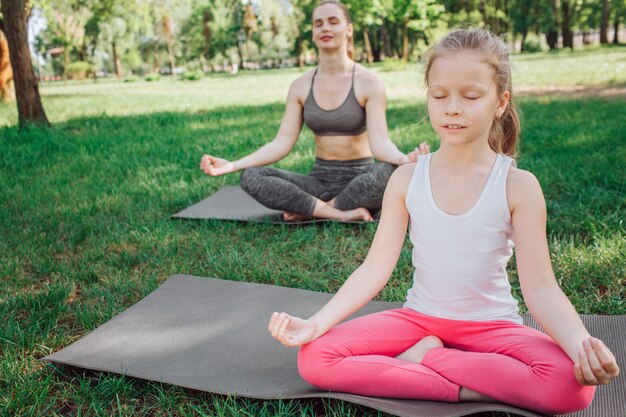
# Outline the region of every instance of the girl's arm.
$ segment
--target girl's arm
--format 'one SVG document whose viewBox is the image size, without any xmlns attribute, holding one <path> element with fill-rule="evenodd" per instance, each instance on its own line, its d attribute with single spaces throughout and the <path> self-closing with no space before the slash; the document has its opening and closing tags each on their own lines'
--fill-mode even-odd
<svg viewBox="0 0 626 417">
<path fill-rule="evenodd" d="M 255 166 L 268 165 L 273 163 L 285 157 L 293 147 L 298 137 L 302 127 L 302 106 L 299 98 L 302 78 L 301 78 L 292 83 L 288 94 L 285 113 L 280 125 L 279 131 L 274 139 L 251 154 L 233 162 L 210 155 L 205 155 L 201 158 L 200 169 L 209 175 L 213 176 L 222 175 Z"/>
<path fill-rule="evenodd" d="M 380 222 L 366 259 L 350 276 L 330 301 L 308 320 L 304 320 L 290 316 L 286 313 L 273 313 L 268 328 L 274 338 L 287 346 L 298 346 L 308 343 L 324 334 L 331 328 L 359 309 L 376 296 L 387 283 L 395 267 L 405 239 L 409 216 L 405 204 L 405 196 L 414 168 L 414 164 L 397 169 L 391 177 L 385 191 Z"/>
<path fill-rule="evenodd" d="M 520 283 L 525 302 L 531 314 L 550 337 L 554 339 L 575 364 L 574 373 L 581 384 L 590 385 L 608 382 L 617 376 L 619 369 L 611 352 L 600 340 L 591 337 L 571 303 L 560 288 L 555 278 L 550 261 L 546 235 L 546 206 L 541 188 L 537 180 L 531 173 L 511 167 L 507 183 L 507 193 L 515 237 L 516 255 Z"/>
<path fill-rule="evenodd" d="M 370 148 L 375 158 L 380 161 L 388 162 L 395 165 L 402 165 L 411 162 L 415 162 L 420 154 L 428 154 L 430 150 L 427 144 L 423 142 L 411 152 L 405 155 L 397 147 L 389 138 L 386 116 L 386 95 L 384 85 L 381 79 L 377 76 L 373 74 L 367 74 L 368 82 L 363 84 L 366 94 L 367 99 L 366 103 L 367 129 Z"/>
</svg>

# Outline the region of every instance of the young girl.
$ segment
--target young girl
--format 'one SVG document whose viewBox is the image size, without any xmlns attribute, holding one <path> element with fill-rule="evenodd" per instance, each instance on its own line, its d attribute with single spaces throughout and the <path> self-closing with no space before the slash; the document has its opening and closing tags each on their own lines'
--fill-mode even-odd
<svg viewBox="0 0 626 417">
<path fill-rule="evenodd" d="M 321 310 L 306 321 L 283 313 L 273 313 L 268 329 L 275 338 L 287 346 L 302 346 L 297 361 L 302 378 L 322 389 L 374 396 L 447 401 L 499 401 L 544 413 L 559 414 L 585 409 L 591 402 L 597 384 L 609 383 L 620 372 L 613 355 L 601 341 L 590 336 L 573 307 L 558 286 L 551 267 L 545 231 L 546 209 L 541 187 L 533 174 L 516 168 L 512 158 L 520 126 L 512 98 L 510 63 L 505 43 L 484 30 L 454 30 L 431 50 L 426 69 L 427 103 L 431 123 L 442 143 L 437 152 L 419 157 L 417 163 L 402 166 L 392 175 L 384 195 L 382 217 L 367 258 Z M 403 245 L 407 224 L 413 248 L 414 281 L 403 308 L 372 314 L 332 327 L 370 301 L 387 283 Z M 506 266 L 511 255 L 514 239 L 520 283 L 527 307 L 547 335 L 523 325 L 507 279 Z"/>
<path fill-rule="evenodd" d="M 241 185 L 245 191 L 265 206 L 285 212 L 285 221 L 311 217 L 343 220 L 372 220 L 372 211 L 380 210 L 385 187 L 396 166 L 415 161 L 418 155 L 429 151 L 425 143 L 407 155 L 403 154 L 389 138 L 386 121 L 386 99 L 383 83 L 378 76 L 353 61 L 351 47 L 354 30 L 347 7 L 338 1 L 328 0 L 320 3 L 313 11 L 313 40 L 318 50 L 319 66 L 293 81 L 288 94 L 285 114 L 275 139 L 251 154 L 233 162 L 210 155 L 202 156 L 200 167 L 206 174 L 214 176 L 242 170 Z M 283 159 L 294 146 L 300 133 L 304 121 L 315 134 L 315 163 L 309 176 L 260 165 L 268 165 Z M 374 163 L 372 156 L 381 162 Z"/>
</svg>

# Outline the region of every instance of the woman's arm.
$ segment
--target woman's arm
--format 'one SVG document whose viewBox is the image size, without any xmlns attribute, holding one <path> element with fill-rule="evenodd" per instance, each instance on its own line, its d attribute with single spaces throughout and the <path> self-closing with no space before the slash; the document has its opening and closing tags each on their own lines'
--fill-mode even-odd
<svg viewBox="0 0 626 417">
<path fill-rule="evenodd" d="M 370 147 L 375 158 L 380 161 L 388 162 L 395 165 L 402 165 L 411 162 L 415 162 L 420 154 L 428 154 L 430 150 L 427 144 L 423 142 L 411 152 L 405 156 L 389 138 L 386 116 L 386 95 L 384 85 L 381 79 L 373 74 L 367 73 L 368 82 L 361 84 L 365 90 L 367 99 L 366 104 L 367 128 Z"/>
<path fill-rule="evenodd" d="M 591 337 L 571 303 L 560 288 L 555 278 L 550 261 L 546 235 L 546 206 L 541 188 L 536 178 L 529 172 L 511 168 L 507 182 L 507 192 L 515 238 L 517 266 L 524 300 L 530 312 L 547 334 L 554 339 L 574 363 L 576 376 L 581 384 L 607 383 L 618 375 L 619 369 L 612 354 L 600 340 Z"/>
<path fill-rule="evenodd" d="M 220 158 L 209 155 L 203 155 L 201 162 L 200 167 L 206 174 L 214 176 L 226 174 L 251 167 L 271 164 L 285 157 L 293 147 L 296 142 L 302 127 L 302 106 L 300 100 L 300 94 L 299 90 L 301 87 L 301 78 L 292 83 L 288 94 L 285 113 L 280 125 L 279 131 L 274 139 L 251 154 L 233 162 Z"/>
<path fill-rule="evenodd" d="M 366 259 L 350 276 L 330 301 L 308 320 L 303 320 L 284 313 L 273 313 L 268 329 L 274 337 L 286 346 L 298 346 L 308 343 L 324 334 L 331 328 L 359 309 L 376 296 L 387 283 L 395 267 L 405 239 L 409 216 L 405 204 L 405 197 L 414 167 L 410 165 L 396 170 L 390 179 L 384 195 L 380 222 Z"/>
</svg>

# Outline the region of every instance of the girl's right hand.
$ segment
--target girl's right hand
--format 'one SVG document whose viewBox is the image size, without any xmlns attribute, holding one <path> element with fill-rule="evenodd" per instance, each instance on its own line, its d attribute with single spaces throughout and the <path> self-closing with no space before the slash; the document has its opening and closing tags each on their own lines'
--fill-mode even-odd
<svg viewBox="0 0 626 417">
<path fill-rule="evenodd" d="M 276 340 L 280 341 L 284 346 L 293 347 L 301 346 L 310 342 L 315 339 L 316 328 L 314 324 L 308 320 L 304 320 L 297 317 L 291 316 L 284 312 L 280 313 L 274 312 L 269 323 L 268 330 Z"/>
<path fill-rule="evenodd" d="M 215 157 L 206 154 L 201 157 L 200 169 L 204 171 L 208 175 L 217 176 L 233 172 L 234 170 L 234 164 L 227 160 L 220 158 Z"/>
</svg>

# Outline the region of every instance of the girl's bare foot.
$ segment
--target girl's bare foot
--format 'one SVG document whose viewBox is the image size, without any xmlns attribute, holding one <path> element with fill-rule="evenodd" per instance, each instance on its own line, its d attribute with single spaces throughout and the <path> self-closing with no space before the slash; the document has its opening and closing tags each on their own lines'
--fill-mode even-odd
<svg viewBox="0 0 626 417">
<path fill-rule="evenodd" d="M 465 387 L 461 387 L 459 393 L 459 401 L 462 402 L 497 402 L 497 401 L 487 396 L 474 391 L 469 389 Z"/>
<path fill-rule="evenodd" d="M 425 337 L 418 342 L 395 358 L 399 359 L 412 362 L 421 363 L 426 353 L 431 349 L 437 347 L 444 347 L 443 342 L 437 337 L 433 335 Z"/>
</svg>

